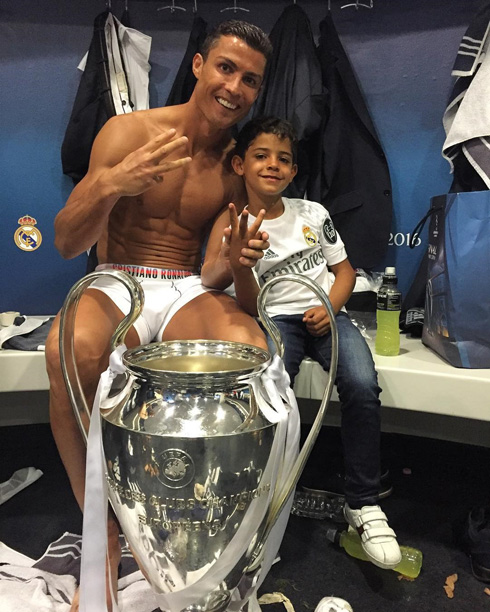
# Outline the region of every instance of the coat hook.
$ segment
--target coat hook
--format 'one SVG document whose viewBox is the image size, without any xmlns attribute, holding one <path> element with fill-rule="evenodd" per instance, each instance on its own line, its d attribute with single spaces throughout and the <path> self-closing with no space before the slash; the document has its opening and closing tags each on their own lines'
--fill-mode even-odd
<svg viewBox="0 0 490 612">
<path fill-rule="evenodd" d="M 358 11 L 359 7 L 363 7 L 368 9 L 372 9 L 373 7 L 373 0 L 369 0 L 369 4 L 367 3 L 362 2 L 359 0 L 354 1 L 356 2 L 352 2 L 348 4 L 341 6 L 341 10 L 342 9 L 350 7 L 355 7 Z"/>
<path fill-rule="evenodd" d="M 176 10 L 180 10 L 185 12 L 187 10 L 183 7 L 182 7 L 175 5 L 175 0 L 172 0 L 172 4 L 170 5 L 165 6 L 157 8 L 157 12 L 158 11 L 169 9 L 173 14 L 175 11 Z"/>
<path fill-rule="evenodd" d="M 236 14 L 237 10 L 238 10 L 246 12 L 250 12 L 249 9 L 242 7 L 237 6 L 237 0 L 234 0 L 233 6 L 222 9 L 221 10 L 220 12 L 226 12 L 224 11 L 233 10 Z"/>
</svg>

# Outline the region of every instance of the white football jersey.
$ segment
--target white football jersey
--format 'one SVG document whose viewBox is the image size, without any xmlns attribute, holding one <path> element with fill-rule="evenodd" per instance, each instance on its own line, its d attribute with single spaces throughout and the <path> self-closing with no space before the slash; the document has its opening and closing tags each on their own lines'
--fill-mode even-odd
<svg viewBox="0 0 490 612">
<path fill-rule="evenodd" d="M 295 273 L 309 278 L 317 282 L 328 295 L 332 284 L 333 275 L 328 271 L 327 266 L 338 264 L 346 259 L 347 255 L 344 244 L 336 230 L 327 210 L 318 203 L 300 199 L 291 199 L 283 197 L 284 212 L 280 217 L 262 222 L 261 229 L 269 234 L 270 247 L 265 253 L 263 258 L 257 262 L 254 271 L 260 287 L 272 277 L 284 274 Z M 320 304 L 319 300 L 310 289 L 301 284 L 284 282 L 275 284 L 268 294 L 266 312 L 272 316 L 280 314 L 303 314 L 306 310 Z M 249 224 L 256 219 L 249 214 Z"/>
</svg>

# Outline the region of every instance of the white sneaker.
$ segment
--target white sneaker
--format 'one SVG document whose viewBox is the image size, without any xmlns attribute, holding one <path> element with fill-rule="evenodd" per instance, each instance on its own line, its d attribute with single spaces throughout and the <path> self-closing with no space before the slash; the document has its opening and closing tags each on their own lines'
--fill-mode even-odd
<svg viewBox="0 0 490 612">
<path fill-rule="evenodd" d="M 323 597 L 320 601 L 315 610 L 315 612 L 353 612 L 351 605 L 345 600 L 340 598 L 334 597 Z"/>
<path fill-rule="evenodd" d="M 384 569 L 392 569 L 400 563 L 402 557 L 400 549 L 396 539 L 396 534 L 388 525 L 387 518 L 385 514 L 379 506 L 364 506 L 360 509 L 351 509 L 347 503 L 344 505 L 344 516 L 349 525 L 357 531 L 361 539 L 362 547 L 367 556 L 373 564 Z"/>
</svg>

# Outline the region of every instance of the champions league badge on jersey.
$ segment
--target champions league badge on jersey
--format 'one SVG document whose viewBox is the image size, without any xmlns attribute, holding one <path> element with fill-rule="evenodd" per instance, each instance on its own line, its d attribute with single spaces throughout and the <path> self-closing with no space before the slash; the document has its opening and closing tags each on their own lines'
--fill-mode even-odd
<svg viewBox="0 0 490 612">
<path fill-rule="evenodd" d="M 30 252 L 38 249 L 42 242 L 42 236 L 40 231 L 35 227 L 37 223 L 36 219 L 28 215 L 18 219 L 19 226 L 14 235 L 14 242 L 22 251 Z"/>
<path fill-rule="evenodd" d="M 318 239 L 316 235 L 313 231 L 309 226 L 303 226 L 302 230 L 304 235 L 305 242 L 306 242 L 308 246 L 312 247 L 316 245 L 318 243 Z"/>
<path fill-rule="evenodd" d="M 324 222 L 323 227 L 323 234 L 328 243 L 335 244 L 337 240 L 337 234 L 335 228 L 331 219 L 327 217 Z"/>
</svg>

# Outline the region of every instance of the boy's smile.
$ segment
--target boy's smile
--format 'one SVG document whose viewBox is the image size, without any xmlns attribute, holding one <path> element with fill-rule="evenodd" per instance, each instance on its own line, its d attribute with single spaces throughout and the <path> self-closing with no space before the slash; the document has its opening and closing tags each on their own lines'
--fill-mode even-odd
<svg viewBox="0 0 490 612">
<path fill-rule="evenodd" d="M 293 156 L 289 139 L 285 138 L 281 139 L 273 133 L 260 133 L 251 143 L 246 151 L 243 161 L 239 156 L 235 156 L 232 161 L 233 167 L 236 173 L 244 177 L 248 198 L 248 206 L 251 213 L 256 214 L 260 208 L 264 208 L 268 211 L 279 201 L 282 193 L 294 178 L 297 172 L 297 167 L 293 162 Z"/>
</svg>

